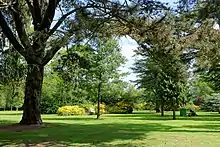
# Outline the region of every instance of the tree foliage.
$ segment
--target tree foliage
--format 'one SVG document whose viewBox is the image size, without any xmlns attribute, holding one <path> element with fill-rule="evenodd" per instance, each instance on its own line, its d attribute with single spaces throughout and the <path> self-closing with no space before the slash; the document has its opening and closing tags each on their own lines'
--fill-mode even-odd
<svg viewBox="0 0 220 147">
<path fill-rule="evenodd" d="M 156 103 L 160 102 L 161 107 L 163 116 L 164 106 L 168 105 L 174 113 L 177 107 L 186 103 L 185 99 L 187 92 L 187 87 L 186 87 L 188 75 L 187 70 L 188 66 L 187 65 L 187 59 L 184 53 L 186 50 L 184 46 L 180 41 L 183 36 L 180 29 L 178 28 L 178 24 L 175 24 L 175 20 L 173 23 L 172 19 L 168 19 L 169 22 L 165 23 L 167 21 L 161 23 L 160 27 L 156 28 L 153 32 L 146 32 L 145 37 L 140 38 L 139 42 L 140 46 L 136 52 L 140 57 L 135 64 L 134 70 L 138 75 L 139 79 L 136 81 L 139 86 L 146 89 L 148 91 L 152 91 L 155 96 L 154 102 Z M 175 113 L 174 118 L 175 120 Z"/>
</svg>

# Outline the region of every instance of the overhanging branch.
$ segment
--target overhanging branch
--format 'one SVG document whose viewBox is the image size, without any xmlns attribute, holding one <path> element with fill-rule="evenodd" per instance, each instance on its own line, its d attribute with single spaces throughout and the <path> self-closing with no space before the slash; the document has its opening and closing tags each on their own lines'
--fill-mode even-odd
<svg viewBox="0 0 220 147">
<path fill-rule="evenodd" d="M 49 34 L 50 37 L 60 26 L 67 17 L 72 14 L 81 9 L 93 8 L 92 7 L 94 6 L 86 6 L 84 7 L 74 8 L 76 9 L 72 10 L 69 12 L 63 15 L 62 16 L 50 31 Z"/>
<path fill-rule="evenodd" d="M 63 15 L 54 26 L 49 32 L 49 36 L 51 36 L 59 27 L 66 18 L 70 15 L 77 11 L 79 9 L 75 9 Z"/>
<path fill-rule="evenodd" d="M 39 2 L 39 0 L 33 0 L 33 10 L 32 11 L 33 15 L 32 13 L 34 28 L 36 30 L 38 30 L 40 26 L 40 24 L 42 20 L 42 15 L 41 17 L 42 14 Z M 31 5 L 29 1 L 28 7 L 29 5 L 29 9 Z"/>
<path fill-rule="evenodd" d="M 22 44 L 26 49 L 31 47 L 31 45 L 29 41 L 29 39 L 26 32 L 25 27 L 24 18 L 22 16 L 20 11 L 18 7 L 18 3 L 14 5 L 13 8 L 14 9 L 11 9 L 14 21 L 15 21 L 16 30 L 20 39 L 20 40 Z"/>
<path fill-rule="evenodd" d="M 69 30 L 69 32 L 64 35 L 58 42 L 60 43 L 54 43 L 56 44 L 55 46 L 51 46 L 51 49 L 47 51 L 45 56 L 44 57 L 42 61 L 42 65 L 46 65 L 54 56 L 60 49 L 62 47 L 67 44 L 66 43 L 66 42 L 72 34 L 71 30 Z"/>
<path fill-rule="evenodd" d="M 40 30 L 45 30 L 43 29 L 49 30 L 50 27 L 54 17 L 56 8 L 61 0 L 49 0 L 49 4 L 44 15 L 43 19 L 41 23 Z"/>
<path fill-rule="evenodd" d="M 22 56 L 26 57 L 26 53 L 24 48 L 23 47 L 17 40 L 8 24 L 5 19 L 4 16 L 0 10 L 0 23 L 1 21 L 0 26 L 1 27 L 3 32 L 9 40 L 10 42 L 14 47 Z"/>
</svg>

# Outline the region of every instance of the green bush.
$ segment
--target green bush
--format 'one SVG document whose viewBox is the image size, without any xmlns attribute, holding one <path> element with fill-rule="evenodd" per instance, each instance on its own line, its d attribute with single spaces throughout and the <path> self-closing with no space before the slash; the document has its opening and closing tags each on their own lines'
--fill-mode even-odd
<svg viewBox="0 0 220 147">
<path fill-rule="evenodd" d="M 147 102 L 146 104 L 145 102 L 144 109 L 145 110 L 155 110 L 155 105 L 151 102 Z"/>
<path fill-rule="evenodd" d="M 86 113 L 90 113 L 89 112 L 91 108 L 94 109 L 95 109 L 95 108 L 94 104 L 90 103 L 84 103 L 86 104 L 81 104 L 80 106 L 85 109 Z"/>
<path fill-rule="evenodd" d="M 109 106 L 107 107 L 107 111 L 108 113 L 119 114 L 131 114 L 133 111 L 133 105 L 131 103 L 125 102 L 121 101 L 123 102 L 119 102 L 117 103 L 113 106 Z"/>
<path fill-rule="evenodd" d="M 200 110 L 200 106 L 199 106 L 192 104 L 186 104 L 185 108 L 188 110 L 192 109 L 192 110 L 196 111 Z"/>
<path fill-rule="evenodd" d="M 213 98 L 211 99 L 205 100 L 204 104 L 201 106 L 201 109 L 205 111 L 212 112 L 220 112 L 220 103 L 219 99 Z"/>
<path fill-rule="evenodd" d="M 54 99 L 50 97 L 46 96 L 44 97 L 42 97 L 41 103 L 40 107 L 41 105 L 41 113 L 44 114 L 56 114 L 57 111 L 59 107 L 57 103 L 53 101 L 55 100 Z"/>
<path fill-rule="evenodd" d="M 65 106 L 61 107 L 57 110 L 57 114 L 60 115 L 81 115 L 85 114 L 85 109 L 76 105 L 77 106 Z"/>
<path fill-rule="evenodd" d="M 107 108 L 107 112 L 111 114 L 126 114 L 127 113 L 126 110 L 123 110 L 121 109 L 117 106 L 108 106 Z"/>
<path fill-rule="evenodd" d="M 137 110 L 154 110 L 155 109 L 155 105 L 151 102 L 147 102 L 145 103 L 140 103 L 134 104 L 134 109 Z"/>
<path fill-rule="evenodd" d="M 139 104 L 135 104 L 134 107 L 135 110 L 145 110 L 145 104 L 143 103 L 137 103 Z"/>
</svg>

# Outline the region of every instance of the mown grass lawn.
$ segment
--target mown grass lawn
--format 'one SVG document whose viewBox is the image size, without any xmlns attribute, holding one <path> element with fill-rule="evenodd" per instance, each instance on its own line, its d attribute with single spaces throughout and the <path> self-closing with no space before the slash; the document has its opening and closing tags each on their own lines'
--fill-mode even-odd
<svg viewBox="0 0 220 147">
<path fill-rule="evenodd" d="M 95 116 L 69 116 L 43 115 L 43 121 L 48 124 L 38 130 L 12 131 L 0 130 L 0 146 L 10 147 L 19 146 L 58 146 L 56 147 L 65 146 L 74 146 L 78 147 L 87 146 L 97 146 L 102 147 L 115 146 L 144 147 L 216 147 L 220 147 L 220 115 L 216 113 L 210 113 L 198 112 L 199 116 L 195 117 L 177 117 L 177 120 L 171 120 L 172 118 L 171 113 L 166 114 L 167 116 L 163 117 L 153 112 L 145 111 L 147 112 L 137 112 L 133 114 L 102 115 L 101 120 L 95 120 Z M 0 126 L 12 124 L 18 122 L 21 117 L 21 112 L 0 112 Z"/>
</svg>

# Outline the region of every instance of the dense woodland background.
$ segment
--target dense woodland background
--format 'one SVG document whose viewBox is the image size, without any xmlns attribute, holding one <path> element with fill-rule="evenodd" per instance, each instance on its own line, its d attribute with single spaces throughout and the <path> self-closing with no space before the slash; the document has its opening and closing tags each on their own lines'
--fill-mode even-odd
<svg viewBox="0 0 220 147">
<path fill-rule="evenodd" d="M 132 113 L 133 109 L 142 110 L 154 110 L 164 115 L 164 111 L 173 111 L 173 119 L 175 119 L 175 111 L 183 107 L 190 109 L 220 112 L 219 80 L 220 74 L 219 70 L 220 56 L 219 44 L 220 34 L 218 26 L 220 13 L 218 1 L 180 1 L 173 7 L 159 1 L 151 0 L 142 1 L 92 0 L 83 1 L 53 0 L 46 1 L 32 0 L 6 1 L 0 0 L 0 7 L 0 106 L 1 110 L 25 110 L 20 124 L 42 124 L 40 113 L 57 113 L 59 108 L 63 106 L 74 106 L 74 115 L 76 109 L 84 108 L 86 113 L 91 113 L 89 108 L 95 108 L 98 119 L 101 113 Z M 137 79 L 129 83 L 122 80 L 128 73 L 120 72 L 119 67 L 126 63 L 126 58 L 122 56 L 118 40 L 123 36 L 129 36 L 138 43 L 138 47 L 135 51 L 136 62 L 131 68 L 137 75 Z"/>
</svg>

